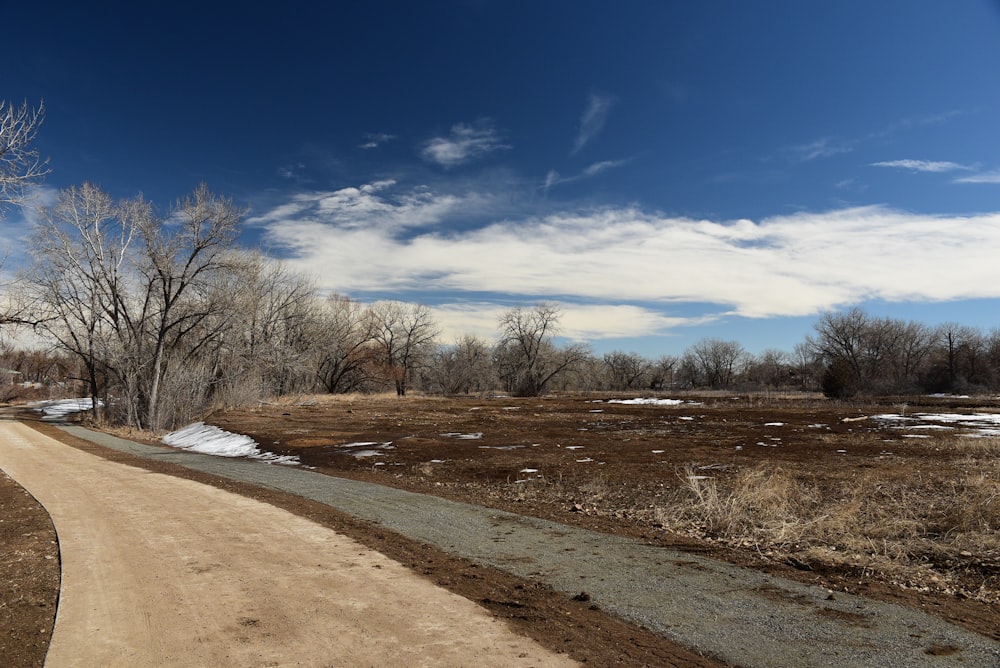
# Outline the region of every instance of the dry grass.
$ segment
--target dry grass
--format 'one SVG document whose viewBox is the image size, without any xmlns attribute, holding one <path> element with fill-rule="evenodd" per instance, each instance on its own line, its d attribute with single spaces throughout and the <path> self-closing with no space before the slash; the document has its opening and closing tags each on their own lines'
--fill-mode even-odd
<svg viewBox="0 0 1000 668">
<path fill-rule="evenodd" d="M 739 549 L 747 549 L 772 562 L 788 560 L 851 570 L 863 578 L 871 576 L 908 588 L 958 594 L 988 603 L 1000 603 L 1000 459 L 995 457 L 997 440 L 955 438 L 964 451 L 949 468 L 931 473 L 917 471 L 897 472 L 876 468 L 859 475 L 838 477 L 833 471 L 799 472 L 771 464 L 750 466 L 737 470 L 709 470 L 691 465 L 676 470 L 676 483 L 643 489 L 630 485 L 627 489 L 601 477 L 559 478 L 503 485 L 493 493 L 510 501 L 566 504 L 569 499 L 587 513 L 623 518 Z"/>
<path fill-rule="evenodd" d="M 948 577 L 949 570 L 963 566 L 984 565 L 981 586 L 960 593 L 987 602 L 1000 601 L 1000 461 L 977 461 L 977 466 L 955 471 L 950 477 L 917 475 L 887 480 L 878 471 L 833 485 L 814 477 L 798 477 L 783 469 L 759 466 L 743 470 L 725 478 L 704 477 L 689 467 L 678 473 L 681 483 L 670 502 L 657 505 L 657 521 L 668 529 L 738 547 L 750 547 L 770 559 L 794 556 L 800 560 L 870 570 L 905 586 L 935 586 L 944 591 L 961 591 Z M 930 568 L 937 568 L 938 575 L 927 576 Z"/>
</svg>

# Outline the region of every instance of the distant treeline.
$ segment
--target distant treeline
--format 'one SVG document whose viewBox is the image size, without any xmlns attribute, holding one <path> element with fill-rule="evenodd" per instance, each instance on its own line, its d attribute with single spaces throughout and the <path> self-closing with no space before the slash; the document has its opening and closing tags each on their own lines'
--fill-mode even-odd
<svg viewBox="0 0 1000 668">
<path fill-rule="evenodd" d="M 678 356 L 646 357 L 618 350 L 597 357 L 585 344 L 557 345 L 560 309 L 550 302 L 509 310 L 500 316 L 494 341 L 466 335 L 457 341 L 442 342 L 429 307 L 394 300 L 365 304 L 340 295 L 322 296 L 306 277 L 292 273 L 279 262 L 235 244 L 241 210 L 203 186 L 162 214 L 140 198 L 117 201 L 91 184 L 63 191 L 54 204 L 42 210 L 30 249 L 32 267 L 11 291 L 6 323 L 31 328 L 51 346 L 44 351 L 5 350 L 0 357 L 10 395 L 29 383 L 102 398 L 105 411 L 94 418 L 157 431 L 175 427 L 215 409 L 287 394 L 396 391 L 401 396 L 413 389 L 450 395 L 502 392 L 529 397 L 553 390 L 622 391 L 697 389 L 822 391 L 830 397 L 888 393 L 993 392 L 1000 386 L 1000 334 L 958 325 L 928 327 L 920 323 L 875 317 L 857 309 L 820 315 L 813 334 L 791 351 L 769 350 L 753 356 L 734 341 L 703 339 Z"/>
</svg>

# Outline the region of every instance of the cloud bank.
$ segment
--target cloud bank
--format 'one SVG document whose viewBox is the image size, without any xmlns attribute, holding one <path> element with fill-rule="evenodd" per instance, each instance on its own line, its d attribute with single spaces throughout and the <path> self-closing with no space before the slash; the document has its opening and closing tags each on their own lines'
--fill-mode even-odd
<svg viewBox="0 0 1000 668">
<path fill-rule="evenodd" d="M 635 207 L 572 209 L 509 216 L 458 229 L 446 221 L 489 209 L 488 195 L 439 193 L 426 188 L 400 190 L 393 182 L 383 181 L 326 193 L 300 194 L 249 221 L 262 227 L 268 245 L 287 258 L 290 266 L 316 276 L 322 287 L 362 298 L 367 294 L 438 294 L 440 304 L 478 304 L 479 311 L 501 308 L 496 304 L 525 303 L 554 298 L 571 306 L 573 331 L 594 338 L 640 335 L 666 331 L 697 318 L 710 319 L 724 313 L 754 318 L 807 315 L 868 300 L 929 301 L 1000 297 L 1000 266 L 994 260 L 1000 245 L 1000 213 L 965 216 L 919 215 L 876 206 L 732 221 L 672 217 Z M 675 317 L 681 305 L 686 305 L 684 318 Z"/>
</svg>

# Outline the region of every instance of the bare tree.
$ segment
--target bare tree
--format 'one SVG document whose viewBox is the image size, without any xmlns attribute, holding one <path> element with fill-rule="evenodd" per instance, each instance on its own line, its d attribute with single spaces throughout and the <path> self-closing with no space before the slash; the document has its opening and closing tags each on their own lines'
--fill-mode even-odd
<svg viewBox="0 0 1000 668">
<path fill-rule="evenodd" d="M 699 374 L 699 384 L 707 385 L 715 389 L 726 389 L 732 385 L 736 377 L 738 365 L 747 355 L 738 342 L 715 339 L 704 339 L 691 346 L 685 354 L 685 358 L 688 362 Z"/>
<path fill-rule="evenodd" d="M 774 349 L 768 349 L 749 360 L 748 371 L 749 380 L 761 387 L 773 389 L 778 389 L 792 377 L 789 356 L 782 351 Z"/>
<path fill-rule="evenodd" d="M 230 397 L 241 400 L 313 390 L 315 384 L 314 357 L 322 327 L 320 322 L 322 305 L 311 280 L 288 269 L 283 263 L 267 258 L 258 252 L 243 251 L 229 254 L 226 260 L 228 271 L 218 272 L 213 284 L 216 293 L 209 301 L 225 305 L 204 322 L 192 335 L 199 338 L 190 345 L 195 350 L 200 349 L 199 340 L 207 336 L 212 369 L 212 395 L 226 404 Z"/>
<path fill-rule="evenodd" d="M 609 389 L 616 390 L 627 390 L 648 385 L 652 368 L 652 364 L 645 358 L 635 353 L 628 353 L 620 351 L 614 351 L 603 355 L 603 363 L 608 377 Z"/>
<path fill-rule="evenodd" d="M 144 210 L 141 202 L 115 203 L 109 195 L 88 183 L 80 187 L 63 191 L 55 204 L 42 212 L 40 225 L 33 237 L 31 247 L 35 260 L 27 282 L 33 293 L 34 320 L 65 350 L 76 356 L 82 364 L 95 418 L 99 418 L 99 407 L 107 375 L 113 372 L 109 367 L 120 314 L 127 302 L 124 276 L 137 226 L 137 217 Z"/>
<path fill-rule="evenodd" d="M 179 346 L 208 316 L 225 306 L 210 298 L 213 293 L 209 288 L 214 274 L 226 268 L 226 252 L 231 248 L 236 236 L 238 223 L 243 213 L 231 200 L 211 193 L 206 184 L 201 184 L 192 195 L 178 202 L 170 213 L 167 221 L 156 217 L 140 219 L 140 229 L 144 244 L 144 256 L 139 268 L 144 280 L 143 306 L 138 318 L 132 319 L 132 325 L 143 328 L 150 344 L 148 382 L 145 391 L 145 426 L 154 430 L 160 429 L 164 418 L 160 413 L 160 388 L 170 360 L 168 353 Z"/>
<path fill-rule="evenodd" d="M 149 205 L 140 199 L 117 202 L 91 185 L 62 192 L 56 205 L 43 213 L 44 222 L 34 239 L 35 269 L 30 281 L 36 291 L 38 319 L 62 347 L 80 357 L 88 371 L 88 383 L 95 398 L 100 394 L 101 377 L 114 379 L 123 391 L 125 419 L 129 424 L 157 430 L 168 420 L 161 406 L 164 381 L 171 371 L 179 371 L 212 339 L 205 327 L 212 315 L 228 306 L 212 283 L 216 274 L 229 269 L 225 259 L 241 213 L 227 200 L 213 195 L 203 186 L 172 210 L 167 221 L 155 215 Z M 195 366 L 188 364 L 183 370 L 188 375 Z M 170 401 L 174 407 L 184 402 Z"/>
<path fill-rule="evenodd" d="M 48 171 L 45 161 L 40 160 L 38 152 L 32 145 L 44 118 L 44 104 L 40 104 L 37 108 L 30 108 L 26 102 L 19 106 L 0 100 L 0 204 L 19 204 L 23 199 L 25 188 L 39 181 Z"/>
<path fill-rule="evenodd" d="M 372 334 L 377 352 L 384 369 L 393 382 L 398 396 L 405 396 L 416 371 L 421 368 L 431 350 L 438 331 L 429 308 L 423 305 L 388 300 L 377 302 L 371 306 Z"/>
<path fill-rule="evenodd" d="M 332 294 L 319 310 L 315 355 L 315 371 L 320 384 L 328 393 L 338 393 L 367 390 L 373 379 L 372 368 L 375 318 L 371 317 L 367 306 L 342 295 Z"/>
<path fill-rule="evenodd" d="M 494 376 L 491 361 L 491 353 L 489 345 L 484 341 L 472 335 L 462 336 L 454 345 L 440 347 L 433 356 L 427 372 L 429 381 L 441 392 L 446 395 L 481 393 L 491 388 Z"/>
<path fill-rule="evenodd" d="M 502 314 L 499 322 L 502 333 L 501 339 L 494 351 L 494 362 L 501 380 L 507 390 L 519 396 L 538 396 L 552 380 L 589 355 L 589 350 L 583 345 L 572 345 L 562 348 L 555 347 L 552 340 L 558 331 L 560 311 L 557 305 L 549 303 L 539 303 L 530 311 L 517 306 Z"/>
<path fill-rule="evenodd" d="M 663 355 L 651 364 L 650 373 L 650 381 L 649 385 L 651 389 L 661 390 L 670 387 L 673 383 L 680 361 L 677 357 L 669 355 Z"/>
</svg>

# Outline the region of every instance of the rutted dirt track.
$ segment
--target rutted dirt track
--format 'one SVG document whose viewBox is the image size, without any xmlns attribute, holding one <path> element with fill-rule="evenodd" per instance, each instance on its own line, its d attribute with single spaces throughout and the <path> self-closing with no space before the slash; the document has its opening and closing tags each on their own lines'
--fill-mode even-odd
<svg viewBox="0 0 1000 668">
<path fill-rule="evenodd" d="M 568 665 L 572 662 L 518 635 L 477 606 L 410 573 L 405 567 L 328 529 L 280 509 L 208 486 L 107 461 L 50 439 L 19 423 L 0 422 L 0 465 L 46 506 L 59 532 L 63 585 L 47 666 L 177 665 L 248 666 L 299 665 Z"/>
</svg>

